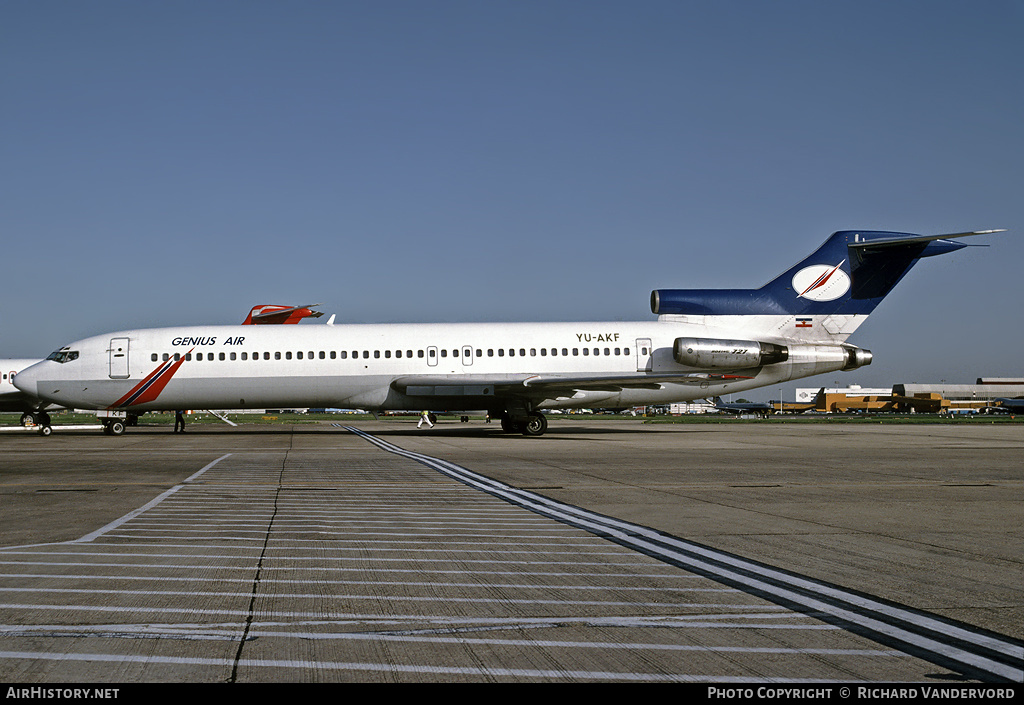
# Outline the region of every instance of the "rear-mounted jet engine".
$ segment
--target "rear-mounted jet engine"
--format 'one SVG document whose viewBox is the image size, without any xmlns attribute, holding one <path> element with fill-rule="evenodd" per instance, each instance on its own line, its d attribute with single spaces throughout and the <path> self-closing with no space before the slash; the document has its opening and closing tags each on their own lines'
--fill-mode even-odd
<svg viewBox="0 0 1024 705">
<path fill-rule="evenodd" d="M 703 369 L 742 369 L 784 362 L 790 357 L 787 346 L 753 341 L 699 338 L 675 338 L 673 354 L 675 361 L 684 366 Z"/>
</svg>

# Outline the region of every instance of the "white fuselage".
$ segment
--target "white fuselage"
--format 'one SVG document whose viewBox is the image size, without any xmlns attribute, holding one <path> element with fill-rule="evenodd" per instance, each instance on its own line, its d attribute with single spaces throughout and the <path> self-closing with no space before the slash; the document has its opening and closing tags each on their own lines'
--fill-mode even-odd
<svg viewBox="0 0 1024 705">
<path fill-rule="evenodd" d="M 431 383 L 469 384 L 534 375 L 604 376 L 693 372 L 673 359 L 673 341 L 680 336 L 728 336 L 750 340 L 751 331 L 665 320 L 646 322 L 501 323 L 264 326 L 196 326 L 122 331 L 81 340 L 65 348 L 78 354 L 66 363 L 49 359 L 31 369 L 32 392 L 58 404 L 91 409 L 128 408 L 139 411 L 208 408 L 352 407 L 377 410 L 414 409 L 488 408 L 486 397 L 421 396 L 413 392 L 424 387 L 395 385 L 396 380 L 423 379 Z M 773 338 L 787 343 L 790 353 L 786 362 L 736 372 L 727 379 L 712 379 L 690 384 L 661 383 L 642 388 L 566 391 L 533 400 L 533 408 L 622 407 L 695 399 L 745 390 L 841 369 L 847 361 L 840 345 L 794 340 L 777 333 Z M 149 392 L 130 404 L 117 404 L 148 376 L 177 355 L 183 360 L 155 397 Z"/>
</svg>

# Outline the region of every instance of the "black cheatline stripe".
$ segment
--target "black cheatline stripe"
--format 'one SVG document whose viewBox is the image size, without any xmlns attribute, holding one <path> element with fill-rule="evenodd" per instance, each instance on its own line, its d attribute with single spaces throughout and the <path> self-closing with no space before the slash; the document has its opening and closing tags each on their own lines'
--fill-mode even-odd
<svg viewBox="0 0 1024 705">
<path fill-rule="evenodd" d="M 1012 638 L 866 594 L 790 572 L 641 526 L 565 504 L 532 492 L 517 489 L 444 460 L 406 450 L 352 427 L 345 428 L 387 451 L 422 463 L 456 480 L 526 509 L 584 530 L 655 558 L 859 634 L 870 639 L 979 680 L 1024 681 L 1024 641 Z"/>
</svg>

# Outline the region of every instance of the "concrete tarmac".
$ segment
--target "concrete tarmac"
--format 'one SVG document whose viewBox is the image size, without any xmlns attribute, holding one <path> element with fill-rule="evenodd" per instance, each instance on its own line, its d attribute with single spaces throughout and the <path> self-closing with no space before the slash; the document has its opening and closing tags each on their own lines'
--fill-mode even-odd
<svg viewBox="0 0 1024 705">
<path fill-rule="evenodd" d="M 905 609 L 893 622 L 944 620 L 941 629 L 964 629 L 998 641 L 1012 663 L 1021 650 L 1024 480 L 1020 463 L 1024 428 L 1014 425 L 881 425 L 746 423 L 650 426 L 638 420 L 554 420 L 542 439 L 502 434 L 495 423 L 444 421 L 428 431 L 407 418 L 354 424 L 374 441 L 328 423 L 290 426 L 193 426 L 182 436 L 165 427 L 133 427 L 122 437 L 58 430 L 49 438 L 15 434 L 0 439 L 0 678 L 8 682 L 598 681 L 896 681 L 1019 680 L 1019 668 L 995 672 L 937 658 L 824 613 L 833 606 L 809 607 L 661 553 L 663 541 L 633 546 L 646 527 L 686 542 L 684 552 L 718 551 L 710 562 L 753 561 L 738 571 L 758 581 L 773 568 L 811 585 L 798 590 L 820 601 L 833 586 L 883 603 L 871 610 Z M 627 530 L 592 527 L 613 518 L 637 525 Z M 453 475 L 447 461 L 478 475 Z M 565 505 L 533 507 L 534 497 Z"/>
</svg>

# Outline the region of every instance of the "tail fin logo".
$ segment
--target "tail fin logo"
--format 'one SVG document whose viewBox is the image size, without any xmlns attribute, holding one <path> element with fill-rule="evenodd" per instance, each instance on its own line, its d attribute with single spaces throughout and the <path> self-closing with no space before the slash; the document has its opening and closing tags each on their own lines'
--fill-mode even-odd
<svg viewBox="0 0 1024 705">
<path fill-rule="evenodd" d="M 813 265 L 802 269 L 793 276 L 792 283 L 793 289 L 799 293 L 798 297 L 820 302 L 833 301 L 845 295 L 851 289 L 851 280 L 848 274 L 841 268 L 846 259 L 834 266 L 826 265 Z"/>
</svg>

